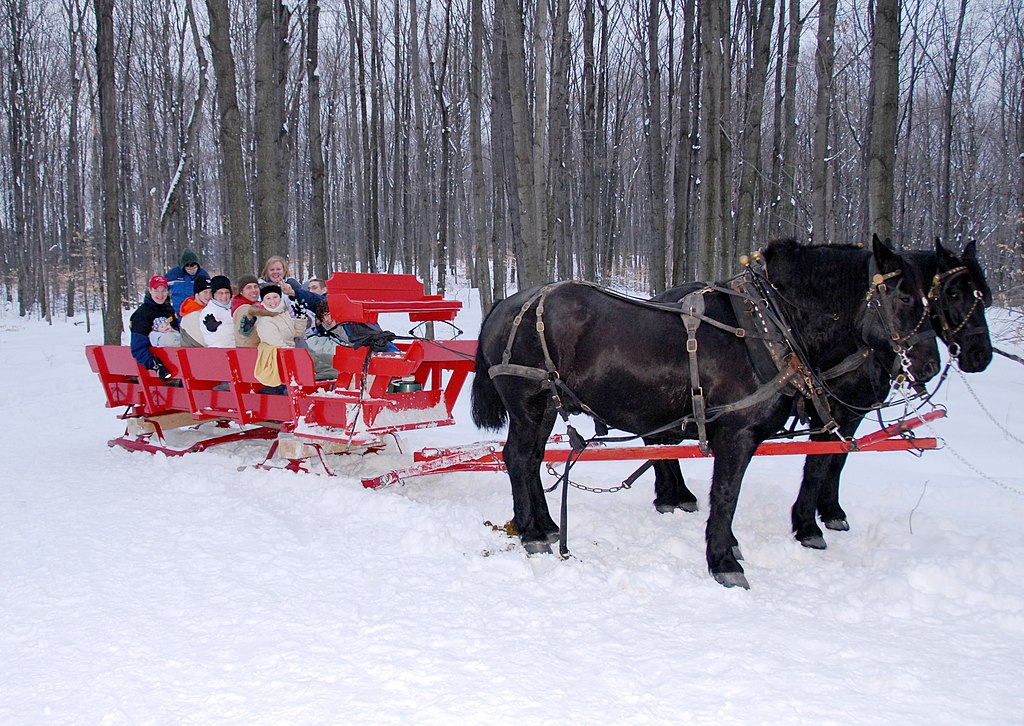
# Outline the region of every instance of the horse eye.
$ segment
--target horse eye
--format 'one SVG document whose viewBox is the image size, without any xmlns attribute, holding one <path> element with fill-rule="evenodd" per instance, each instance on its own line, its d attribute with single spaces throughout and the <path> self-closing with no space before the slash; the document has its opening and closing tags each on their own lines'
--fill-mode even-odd
<svg viewBox="0 0 1024 726">
<path fill-rule="evenodd" d="M 913 302 L 914 298 L 912 295 L 905 293 L 899 293 L 899 299 L 900 303 L 904 305 L 909 305 Z"/>
<path fill-rule="evenodd" d="M 959 289 L 951 290 L 949 294 L 951 299 L 955 300 L 959 300 L 963 297 Z"/>
</svg>

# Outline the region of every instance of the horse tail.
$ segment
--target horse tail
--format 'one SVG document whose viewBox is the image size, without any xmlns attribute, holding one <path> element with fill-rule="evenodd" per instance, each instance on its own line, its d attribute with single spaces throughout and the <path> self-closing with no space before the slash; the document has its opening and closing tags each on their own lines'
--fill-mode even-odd
<svg viewBox="0 0 1024 726">
<path fill-rule="evenodd" d="M 483 339 L 478 342 L 475 363 L 475 374 L 472 386 L 472 418 L 478 428 L 492 430 L 500 429 L 507 421 L 508 417 L 507 410 L 488 372 L 490 366 L 483 353 Z M 481 340 L 484 336 L 483 331 L 485 326 L 481 326 Z"/>
</svg>

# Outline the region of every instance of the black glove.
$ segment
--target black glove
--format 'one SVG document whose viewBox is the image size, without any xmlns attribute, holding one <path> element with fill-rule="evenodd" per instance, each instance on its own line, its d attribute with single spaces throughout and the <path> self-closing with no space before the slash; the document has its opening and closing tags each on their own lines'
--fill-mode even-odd
<svg viewBox="0 0 1024 726">
<path fill-rule="evenodd" d="M 256 322 L 256 316 L 243 316 L 240 322 L 239 328 L 242 335 L 248 336 L 254 327 Z"/>
<path fill-rule="evenodd" d="M 222 323 L 223 322 L 219 320 L 210 312 L 203 320 L 204 325 L 209 332 L 215 332 Z"/>
<path fill-rule="evenodd" d="M 163 362 L 158 359 L 154 358 L 151 368 L 161 380 L 166 381 L 173 379 L 173 375 Z"/>
</svg>

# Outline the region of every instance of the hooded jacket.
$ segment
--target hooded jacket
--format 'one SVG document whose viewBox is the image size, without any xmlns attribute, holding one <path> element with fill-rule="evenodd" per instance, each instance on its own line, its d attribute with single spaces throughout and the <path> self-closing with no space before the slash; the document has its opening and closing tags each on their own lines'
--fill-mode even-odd
<svg viewBox="0 0 1024 726">
<path fill-rule="evenodd" d="M 194 294 L 194 282 L 197 277 L 210 278 L 209 274 L 201 265 L 195 274 L 189 275 L 184 270 L 185 265 L 191 263 L 198 264 L 198 259 L 195 253 L 190 249 L 184 249 L 181 255 L 178 266 L 171 269 L 165 274 L 171 293 L 170 301 L 176 314 L 179 313 L 182 304 L 186 299 Z"/>
</svg>

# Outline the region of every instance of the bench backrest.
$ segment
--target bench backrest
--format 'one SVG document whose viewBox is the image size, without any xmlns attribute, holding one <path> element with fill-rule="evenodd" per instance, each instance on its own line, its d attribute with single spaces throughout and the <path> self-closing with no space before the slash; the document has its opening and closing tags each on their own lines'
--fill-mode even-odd
<svg viewBox="0 0 1024 726">
<path fill-rule="evenodd" d="M 453 320 L 462 305 L 459 301 L 444 299 L 441 295 L 426 295 L 423 284 L 416 276 L 407 274 L 336 272 L 326 282 L 329 303 L 333 319 L 338 322 L 359 322 L 376 323 L 381 313 L 406 313 L 412 321 L 437 320 Z"/>
</svg>

